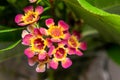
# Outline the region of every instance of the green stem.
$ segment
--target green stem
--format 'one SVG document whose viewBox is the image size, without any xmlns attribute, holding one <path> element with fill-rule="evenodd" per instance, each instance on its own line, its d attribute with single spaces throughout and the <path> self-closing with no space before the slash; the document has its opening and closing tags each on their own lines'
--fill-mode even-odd
<svg viewBox="0 0 120 80">
<path fill-rule="evenodd" d="M 48 76 L 49 80 L 54 80 L 54 71 L 50 69 L 48 73 Z"/>
</svg>

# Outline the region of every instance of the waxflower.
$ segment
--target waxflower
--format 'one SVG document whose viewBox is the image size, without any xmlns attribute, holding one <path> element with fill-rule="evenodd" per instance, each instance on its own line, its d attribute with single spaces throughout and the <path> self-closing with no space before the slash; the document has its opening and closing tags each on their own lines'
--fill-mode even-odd
<svg viewBox="0 0 120 80">
<path fill-rule="evenodd" d="M 33 56 L 35 57 L 29 58 L 28 57 L 28 62 L 30 66 L 35 66 L 33 65 L 37 64 L 36 71 L 39 72 L 45 72 L 46 69 L 49 69 L 49 65 L 50 59 L 47 53 L 46 54 L 44 59 L 38 59 L 38 55 Z"/>
<path fill-rule="evenodd" d="M 68 33 L 69 25 L 62 20 L 60 20 L 58 21 L 58 25 L 55 25 L 54 20 L 51 18 L 47 19 L 45 22 L 47 27 L 48 27 L 47 31 L 45 28 L 41 28 L 42 35 L 43 34 L 51 36 L 51 41 L 56 42 L 60 42 L 62 38 L 63 39 L 67 39 L 69 36 L 69 31 Z"/>
<path fill-rule="evenodd" d="M 81 50 L 86 50 L 86 43 L 84 42 L 79 42 L 80 38 L 80 36 L 76 31 L 74 32 L 73 33 L 68 39 L 67 43 L 69 51 L 69 54 L 75 54 L 79 56 L 82 56 L 83 54 Z"/>
<path fill-rule="evenodd" d="M 66 42 L 62 41 L 58 43 L 58 47 L 51 47 L 52 49 L 51 48 L 51 53 L 49 53 L 49 55 L 53 55 L 53 57 L 51 61 L 50 62 L 50 67 L 54 69 L 57 69 L 58 68 L 58 64 L 60 61 L 63 68 L 67 68 L 71 66 L 72 65 L 72 61 L 70 60 L 71 59 L 66 56 L 70 53 L 68 53 L 68 49 L 66 48 L 65 47 L 65 43 Z"/>
<path fill-rule="evenodd" d="M 42 34 L 41 33 L 39 28 L 36 28 L 32 31 L 34 32 L 28 33 L 26 32 L 28 31 L 23 31 L 22 35 L 23 34 L 26 34 L 23 36 L 22 43 L 23 45 L 27 45 L 30 46 L 26 49 L 25 50 L 24 52 L 27 57 L 30 58 L 31 58 L 37 54 L 38 54 L 38 58 L 40 59 L 44 59 L 46 55 L 46 53 L 45 49 L 48 45 L 48 48 L 51 44 L 51 41 L 50 43 L 49 38 L 44 39 Z"/>
<path fill-rule="evenodd" d="M 24 13 L 25 11 L 24 15 L 22 14 L 17 14 L 15 18 L 15 22 L 20 26 L 23 26 L 35 23 L 36 22 L 40 19 L 40 14 L 44 13 L 43 12 L 43 7 L 42 6 L 38 6 L 34 9 L 36 10 L 34 10 L 33 6 L 28 6 L 24 8 Z"/>
</svg>

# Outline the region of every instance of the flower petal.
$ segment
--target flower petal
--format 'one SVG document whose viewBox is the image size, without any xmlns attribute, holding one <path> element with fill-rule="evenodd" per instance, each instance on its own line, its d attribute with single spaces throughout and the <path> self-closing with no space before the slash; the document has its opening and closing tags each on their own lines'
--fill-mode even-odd
<svg viewBox="0 0 120 80">
<path fill-rule="evenodd" d="M 43 7 L 42 6 L 38 6 L 35 8 L 35 12 L 39 13 L 37 14 L 42 14 L 43 12 Z"/>
<path fill-rule="evenodd" d="M 35 27 L 35 25 L 33 24 L 29 25 L 27 27 L 28 32 L 33 32 Z"/>
<path fill-rule="evenodd" d="M 22 20 L 23 15 L 22 14 L 18 14 L 17 16 L 16 14 L 15 21 L 16 23 L 20 23 Z"/>
<path fill-rule="evenodd" d="M 31 49 L 32 48 L 27 48 L 27 50 L 26 48 L 24 52 L 25 54 L 28 58 L 32 58 L 35 54 Z"/>
<path fill-rule="evenodd" d="M 63 68 L 67 68 L 71 66 L 72 65 L 72 61 L 68 58 L 67 58 L 63 61 L 62 62 L 62 66 Z"/>
<path fill-rule="evenodd" d="M 40 28 L 40 30 L 41 34 L 46 35 L 48 35 L 48 33 L 46 29 L 44 28 Z"/>
<path fill-rule="evenodd" d="M 39 61 L 40 60 L 42 60 L 46 58 L 47 53 L 46 52 L 42 52 L 38 54 Z"/>
<path fill-rule="evenodd" d="M 34 31 L 34 35 L 41 35 L 41 33 L 39 29 L 37 28 L 35 28 Z"/>
<path fill-rule="evenodd" d="M 51 39 L 50 38 L 46 38 L 46 44 L 48 48 L 52 46 L 53 45 Z"/>
<path fill-rule="evenodd" d="M 76 50 L 75 54 L 76 52 L 76 55 L 81 56 L 84 54 L 79 50 Z"/>
<path fill-rule="evenodd" d="M 28 25 L 26 23 L 22 22 L 17 24 L 20 26 L 23 26 Z"/>
<path fill-rule="evenodd" d="M 75 48 L 68 48 L 68 54 L 70 55 L 75 54 L 76 50 Z"/>
<path fill-rule="evenodd" d="M 49 27 L 55 24 L 53 19 L 51 18 L 48 19 L 47 18 L 45 22 L 47 26 L 48 27 Z"/>
<path fill-rule="evenodd" d="M 38 0 L 29 0 L 30 3 L 33 3 L 37 1 Z"/>
<path fill-rule="evenodd" d="M 58 38 L 59 39 L 53 38 L 51 38 L 51 41 L 54 42 L 60 42 L 62 40 Z"/>
<path fill-rule="evenodd" d="M 50 67 L 54 69 L 57 69 L 58 67 L 58 62 L 53 59 L 53 60 L 50 61 Z"/>
<path fill-rule="evenodd" d="M 48 54 L 50 57 L 52 55 L 55 49 L 54 45 L 53 47 L 52 45 L 49 49 Z"/>
<path fill-rule="evenodd" d="M 30 34 L 29 34 L 25 35 L 25 36 L 22 40 L 22 44 L 26 45 L 30 45 L 30 40 L 32 37 L 32 35 Z"/>
<path fill-rule="evenodd" d="M 30 66 L 34 66 L 36 62 L 34 59 L 30 58 L 28 59 L 28 63 Z"/>
<path fill-rule="evenodd" d="M 41 65 L 42 64 L 38 64 L 36 70 L 38 72 L 45 72 L 45 64 Z"/>
<path fill-rule="evenodd" d="M 67 40 L 61 40 L 58 44 L 58 46 L 65 46 L 67 44 Z"/>
<path fill-rule="evenodd" d="M 61 27 L 62 27 L 63 31 L 65 31 L 69 29 L 69 25 L 62 20 L 61 19 L 58 23 L 58 26 Z"/>
<path fill-rule="evenodd" d="M 26 37 L 24 36 L 28 34 L 29 34 L 27 30 L 23 30 L 22 33 L 22 38 Z"/>
<path fill-rule="evenodd" d="M 67 39 L 71 36 L 70 33 L 69 34 L 68 32 L 64 34 L 64 38 L 62 39 Z"/>
<path fill-rule="evenodd" d="M 28 11 L 33 11 L 33 6 L 28 6 L 23 9 L 26 14 Z"/>
<path fill-rule="evenodd" d="M 79 48 L 82 50 L 86 50 L 87 49 L 87 45 L 86 42 L 81 42 Z"/>
</svg>

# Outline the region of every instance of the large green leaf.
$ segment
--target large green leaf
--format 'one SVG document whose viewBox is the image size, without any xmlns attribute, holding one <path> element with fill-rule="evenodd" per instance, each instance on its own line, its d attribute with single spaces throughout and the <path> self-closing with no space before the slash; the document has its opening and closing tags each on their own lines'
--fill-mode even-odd
<svg viewBox="0 0 120 80">
<path fill-rule="evenodd" d="M 97 7 L 105 10 L 113 7 L 118 6 L 120 5 L 120 0 L 85 0 L 94 6 L 96 6 Z"/>
<path fill-rule="evenodd" d="M 101 33 L 101 38 L 105 40 L 105 41 L 112 42 L 116 42 L 120 44 L 120 36 L 119 38 L 120 34 L 120 16 L 115 14 L 111 14 L 100 9 L 92 5 L 85 0 L 63 0 L 70 8 L 75 14 L 78 18 L 82 18 L 86 24 L 88 24 L 92 27 L 99 31 L 100 35 Z"/>
</svg>

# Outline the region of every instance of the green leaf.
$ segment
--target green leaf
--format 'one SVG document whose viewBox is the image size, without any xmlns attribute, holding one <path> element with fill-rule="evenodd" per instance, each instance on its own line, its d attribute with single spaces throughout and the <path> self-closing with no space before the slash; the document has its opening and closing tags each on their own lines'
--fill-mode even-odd
<svg viewBox="0 0 120 80">
<path fill-rule="evenodd" d="M 92 5 L 105 10 L 109 9 L 113 7 L 118 6 L 120 5 L 120 0 L 85 0 L 88 2 Z"/>
<path fill-rule="evenodd" d="M 44 7 L 44 12 L 50 9 L 52 7 L 46 7 L 45 9 Z"/>
<path fill-rule="evenodd" d="M 23 55 L 23 53 L 25 48 L 22 44 L 21 46 L 21 43 L 19 44 L 13 48 L 9 50 L 0 52 L 0 62 L 2 62 L 6 60 L 11 59 L 11 58 Z M 0 47 L 3 46 L 4 47 L 8 45 L 14 43 L 12 42 L 0 42 Z"/>
<path fill-rule="evenodd" d="M 42 15 L 41 20 L 44 19 L 50 18 L 52 16 L 43 16 Z"/>
<path fill-rule="evenodd" d="M 4 42 L 2 41 L 6 42 L 5 41 L 11 42 L 9 41 L 16 41 L 20 39 L 21 39 L 21 34 L 22 30 L 26 27 L 18 28 L 9 28 L 6 26 L 1 26 L 0 24 L 0 42 Z"/>
<path fill-rule="evenodd" d="M 119 64 L 120 64 L 120 46 L 118 45 L 109 45 L 107 48 L 108 55 L 112 58 L 112 60 Z"/>
<path fill-rule="evenodd" d="M 18 41 L 11 45 L 6 48 L 2 49 L 0 49 L 0 53 L 1 52 L 12 49 L 13 48 L 18 45 L 21 41 L 20 39 L 19 41 Z"/>
<path fill-rule="evenodd" d="M 23 28 L 11 28 L 13 29 L 8 29 L 0 30 L 0 33 L 10 32 L 20 30 L 25 29 Z"/>
<path fill-rule="evenodd" d="M 83 19 L 85 23 L 96 29 L 101 34 L 101 38 L 108 42 L 112 42 L 119 43 L 120 45 L 120 36 L 119 38 L 120 34 L 120 15 L 113 14 L 106 12 L 101 9 L 97 8 L 97 7 L 92 5 L 85 0 L 63 0 L 74 13 L 78 19 L 81 18 Z"/>
</svg>

